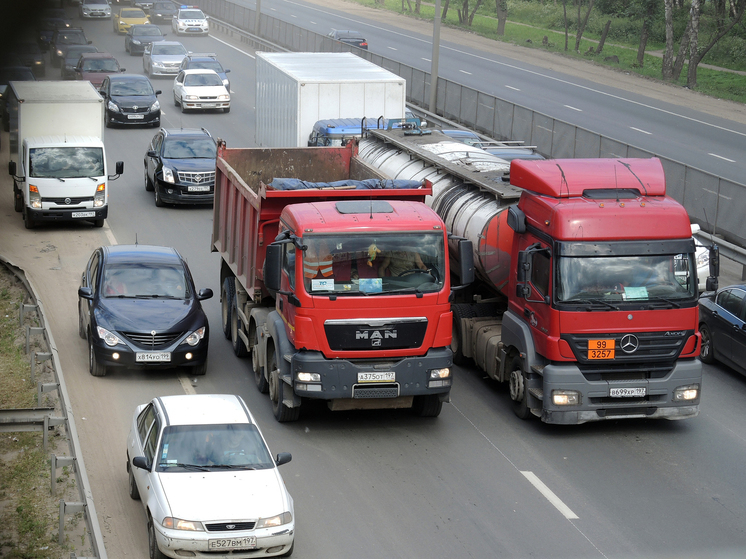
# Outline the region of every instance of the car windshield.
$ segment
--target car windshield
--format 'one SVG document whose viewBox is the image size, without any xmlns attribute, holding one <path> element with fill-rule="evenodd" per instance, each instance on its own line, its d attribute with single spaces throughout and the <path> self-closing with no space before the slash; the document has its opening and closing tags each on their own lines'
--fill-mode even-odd
<svg viewBox="0 0 746 559">
<path fill-rule="evenodd" d="M 215 159 L 217 155 L 217 147 L 215 142 L 209 138 L 169 138 L 164 142 L 163 155 L 164 158 L 173 159 L 185 159 L 206 158 Z"/>
<path fill-rule="evenodd" d="M 184 81 L 184 86 L 220 86 L 224 84 L 217 74 L 210 73 L 208 74 L 187 74 Z"/>
<path fill-rule="evenodd" d="M 101 177 L 104 173 L 103 149 L 99 147 L 44 147 L 40 148 L 30 148 L 29 153 L 29 176 L 36 178 L 56 178 L 61 179 L 87 177 Z"/>
<path fill-rule="evenodd" d="M 145 18 L 145 15 L 143 11 L 139 9 L 123 9 L 121 12 L 120 17 L 123 18 L 135 19 L 136 18 Z"/>
<path fill-rule="evenodd" d="M 41 21 L 41 30 L 53 30 L 59 28 L 66 27 L 67 25 L 66 20 L 59 18 L 53 18 L 49 19 Z"/>
<path fill-rule="evenodd" d="M 161 10 L 170 10 L 174 9 L 174 7 L 172 3 L 168 2 L 157 2 L 155 3 L 154 4 L 154 9 Z"/>
<path fill-rule="evenodd" d="M 133 28 L 133 35 L 140 36 L 161 36 L 162 34 L 159 28 L 155 27 L 148 27 L 144 28 Z"/>
<path fill-rule="evenodd" d="M 88 72 L 108 72 L 110 73 L 119 71 L 119 66 L 116 60 L 111 58 L 102 58 L 100 59 L 88 59 L 83 62 L 82 70 Z"/>
<path fill-rule="evenodd" d="M 180 19 L 205 19 L 204 13 L 200 10 L 180 10 L 179 15 Z"/>
<path fill-rule="evenodd" d="M 60 33 L 57 39 L 57 43 L 62 44 L 86 44 L 87 42 L 85 36 L 81 33 Z"/>
<path fill-rule="evenodd" d="M 146 96 L 153 95 L 153 89 L 150 83 L 145 80 L 139 80 L 125 81 L 117 80 L 111 82 L 111 95 L 116 96 Z"/>
<path fill-rule="evenodd" d="M 256 426 L 252 424 L 233 424 L 167 426 L 164 430 L 155 471 L 164 472 L 185 472 L 197 469 L 270 469 L 274 467 L 274 462 Z"/>
<path fill-rule="evenodd" d="M 444 287 L 445 270 L 443 233 L 407 233 L 387 234 L 374 233 L 339 235 L 304 235 L 303 242 L 307 247 L 303 254 L 303 275 L 306 292 L 313 295 L 357 295 L 396 294 L 404 292 L 430 292 L 439 291 Z M 289 243 L 286 253 L 285 268 L 290 274 L 294 273 L 294 248 Z"/>
<path fill-rule="evenodd" d="M 177 265 L 129 263 L 125 265 L 110 265 L 105 268 L 102 284 L 102 296 L 109 298 L 150 298 L 185 299 L 191 296 L 183 267 Z"/>
<path fill-rule="evenodd" d="M 672 255 L 588 257 L 563 257 L 559 258 L 557 301 L 566 303 L 596 301 L 616 302 L 625 301 L 677 300 L 695 298 L 697 293 L 696 268 L 693 261 L 694 254 Z"/>
<path fill-rule="evenodd" d="M 207 60 L 205 61 L 191 61 L 189 65 L 189 69 L 208 69 L 213 70 L 217 72 L 223 72 L 223 68 L 219 62 L 215 60 Z"/>
<path fill-rule="evenodd" d="M 187 53 L 186 49 L 181 45 L 154 45 L 152 48 L 152 55 L 186 55 Z"/>
<path fill-rule="evenodd" d="M 72 46 L 68 48 L 65 58 L 66 62 L 71 60 L 75 62 L 79 60 L 81 54 L 87 52 L 97 52 L 96 47 L 85 45 L 80 45 L 78 46 Z"/>
</svg>

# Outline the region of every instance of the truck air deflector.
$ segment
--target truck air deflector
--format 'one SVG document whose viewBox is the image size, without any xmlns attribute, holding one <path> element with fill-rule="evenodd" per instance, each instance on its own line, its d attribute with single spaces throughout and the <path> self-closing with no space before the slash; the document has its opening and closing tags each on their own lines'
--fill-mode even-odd
<svg viewBox="0 0 746 559">
<path fill-rule="evenodd" d="M 690 254 L 696 251 L 694 240 L 690 238 L 688 239 L 653 241 L 649 242 L 639 241 L 597 242 L 565 242 L 559 241 L 555 243 L 555 252 L 562 256 L 634 256 L 655 255 Z"/>
</svg>

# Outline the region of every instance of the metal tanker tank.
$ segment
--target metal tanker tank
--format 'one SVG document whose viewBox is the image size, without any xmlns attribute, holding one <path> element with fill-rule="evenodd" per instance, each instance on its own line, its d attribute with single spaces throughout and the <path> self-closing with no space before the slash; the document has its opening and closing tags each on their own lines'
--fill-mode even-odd
<svg viewBox="0 0 746 559">
<path fill-rule="evenodd" d="M 475 271 L 480 279 L 501 292 L 508 287 L 513 232 L 507 225 L 507 207 L 519 201 L 520 191 L 506 181 L 510 163 L 478 148 L 454 141 L 439 132 L 426 136 L 405 136 L 401 130 L 376 131 L 360 141 L 358 157 L 392 178 L 431 181 L 433 194 L 425 200 L 440 216 L 452 234 L 471 240 L 474 248 Z M 458 254 L 454 243 L 450 254 Z"/>
</svg>

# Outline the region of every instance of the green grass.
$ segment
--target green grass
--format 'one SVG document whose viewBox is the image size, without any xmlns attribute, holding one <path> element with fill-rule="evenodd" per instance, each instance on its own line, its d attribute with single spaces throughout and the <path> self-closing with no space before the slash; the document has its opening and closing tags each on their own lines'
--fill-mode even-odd
<svg viewBox="0 0 746 559">
<path fill-rule="evenodd" d="M 509 13 L 504 35 L 496 35 L 497 21 L 494 15 L 494 2 L 485 2 L 475 16 L 471 27 L 459 24 L 455 8 L 461 4 L 452 1 L 444 25 L 463 29 L 486 38 L 534 49 L 540 49 L 599 64 L 612 68 L 662 81 L 662 59 L 646 53 L 642 69 L 637 66 L 637 37 L 634 30 L 641 25 L 623 18 L 613 19 L 610 34 L 617 27 L 621 28 L 621 38 L 630 37 L 636 42 L 620 42 L 619 32 L 613 38 L 608 38 L 600 55 L 586 55 L 589 48 L 596 48 L 603 26 L 609 18 L 601 15 L 594 10 L 577 52 L 575 52 L 575 24 L 577 20 L 577 11 L 568 6 L 568 19 L 570 26 L 567 51 L 565 51 L 564 23 L 562 17 L 562 6 L 549 3 L 527 2 L 512 0 L 509 4 Z M 746 76 L 730 72 L 708 69 L 699 64 L 696 91 L 714 97 L 744 103 L 746 99 Z M 706 58 L 704 62 L 711 64 L 734 62 L 728 65 L 737 70 L 746 69 L 746 54 L 742 55 L 741 40 L 733 36 L 719 50 L 724 56 Z M 417 15 L 402 10 L 401 0 L 385 0 L 385 5 L 376 4 L 374 0 L 348 0 L 358 4 L 399 13 L 413 18 Z M 422 3 L 419 19 L 433 21 L 434 5 Z M 679 80 L 673 83 L 682 87 L 686 86 L 688 65 L 684 64 Z M 663 51 L 664 45 L 649 41 L 646 52 Z M 620 63 L 604 60 L 615 55 Z M 548 46 L 541 45 L 544 35 L 548 37 Z M 470 10 L 476 4 L 472 0 Z"/>
</svg>

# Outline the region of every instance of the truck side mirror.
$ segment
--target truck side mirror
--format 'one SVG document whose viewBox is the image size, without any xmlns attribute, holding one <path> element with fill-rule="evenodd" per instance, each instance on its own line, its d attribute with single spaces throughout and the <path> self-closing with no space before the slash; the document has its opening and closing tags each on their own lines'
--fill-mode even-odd
<svg viewBox="0 0 746 559">
<path fill-rule="evenodd" d="M 719 255 L 719 247 L 716 245 L 712 245 L 709 249 L 709 273 L 711 277 L 718 277 L 719 275 L 720 262 Z"/>
<path fill-rule="evenodd" d="M 719 282 L 717 277 L 709 277 L 706 279 L 706 283 L 705 290 L 708 291 L 717 291 L 719 287 Z"/>
<path fill-rule="evenodd" d="M 508 209 L 507 223 L 509 227 L 519 234 L 525 233 L 526 229 L 526 217 L 524 212 L 519 209 L 517 205 L 511 205 Z"/>
<path fill-rule="evenodd" d="M 268 290 L 272 292 L 277 292 L 281 291 L 281 282 L 282 260 L 284 249 L 284 243 L 273 243 L 267 246 L 264 267 L 264 283 Z"/>
<path fill-rule="evenodd" d="M 530 287 L 526 284 L 528 276 L 530 278 L 531 263 L 529 259 L 529 253 L 526 251 L 519 251 L 518 253 L 516 275 L 517 282 L 516 289 L 516 297 L 521 298 L 527 298 L 530 293 Z"/>
<path fill-rule="evenodd" d="M 8 167 L 9 171 L 9 175 L 15 176 L 17 168 L 16 167 L 16 162 L 14 161 L 9 161 Z"/>
<path fill-rule="evenodd" d="M 120 175 L 123 174 L 124 170 L 124 163 L 123 161 L 120 161 L 116 162 L 116 174 Z"/>
<path fill-rule="evenodd" d="M 473 248 L 471 240 L 461 239 L 458 241 L 459 269 L 460 284 L 463 286 L 471 284 L 474 280 L 474 271 Z"/>
</svg>

